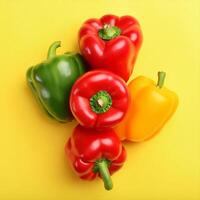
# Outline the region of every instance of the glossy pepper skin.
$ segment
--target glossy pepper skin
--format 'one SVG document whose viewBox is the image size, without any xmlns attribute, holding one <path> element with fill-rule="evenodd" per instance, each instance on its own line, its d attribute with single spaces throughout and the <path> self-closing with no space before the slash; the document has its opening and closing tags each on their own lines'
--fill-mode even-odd
<svg viewBox="0 0 200 200">
<path fill-rule="evenodd" d="M 131 16 L 124 16 L 120 17 L 113 15 L 106 15 L 98 19 L 89 19 L 85 21 L 80 29 L 79 34 L 79 44 L 80 50 L 82 54 L 89 64 L 92 69 L 105 69 L 113 72 L 122 77 L 127 82 L 132 73 L 134 64 L 136 60 L 137 55 L 142 43 L 142 34 L 140 26 L 137 20 Z"/>
<path fill-rule="evenodd" d="M 165 77 L 165 72 L 158 72 L 158 80 L 157 84 L 150 79 L 143 76 L 138 77 L 129 83 L 128 88 L 130 93 L 131 99 L 131 104 L 130 102 L 129 110 L 124 120 L 117 126 L 115 130 L 119 137 L 123 140 L 129 140 L 135 142 L 140 142 L 148 139 L 155 135 L 164 126 L 168 119 L 172 116 L 176 109 L 178 104 L 178 96 L 172 91 L 163 86 Z"/>
<path fill-rule="evenodd" d="M 118 76 L 108 71 L 102 70 L 95 70 L 86 73 L 76 81 L 72 88 L 70 98 L 70 107 L 73 115 L 79 123 L 83 126 L 90 128 L 98 129 L 98 130 L 112 127 L 119 123 L 123 118 L 128 109 L 129 101 L 129 96 L 127 87 L 124 81 Z"/>
<path fill-rule="evenodd" d="M 93 180 L 98 176 L 102 178 L 104 182 L 105 189 L 110 190 L 113 186 L 110 175 L 122 167 L 126 159 L 126 152 L 120 141 L 120 140 L 113 130 L 113 129 L 98 132 L 93 129 L 89 129 L 85 128 L 80 125 L 78 125 L 74 130 L 72 135 L 69 139 L 65 147 L 66 153 L 74 170 L 80 178 L 88 180 Z"/>
<path fill-rule="evenodd" d="M 55 119 L 60 122 L 65 122 L 72 119 L 71 112 L 69 106 L 69 97 L 72 85 L 76 80 L 79 77 L 85 72 L 86 68 L 84 61 L 80 54 L 76 53 L 66 53 L 62 55 L 56 55 L 56 49 L 61 46 L 59 41 L 53 43 L 49 48 L 47 60 L 33 67 L 29 68 L 26 75 L 28 84 L 39 103 L 45 112 L 51 117 Z"/>
</svg>

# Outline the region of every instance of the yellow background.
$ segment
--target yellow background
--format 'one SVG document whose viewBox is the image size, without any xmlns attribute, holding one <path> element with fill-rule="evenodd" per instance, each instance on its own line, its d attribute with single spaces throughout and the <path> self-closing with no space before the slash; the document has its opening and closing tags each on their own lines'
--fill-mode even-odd
<svg viewBox="0 0 200 200">
<path fill-rule="evenodd" d="M 200 109 L 200 60 L 199 56 L 200 50 L 200 0 L 194 0 L 72 0 L 58 0 L 54 1 L 46 0 L 36 0 L 32 1 L 22 0 L 0 0 L 0 116 L 0 199 L 4 200 L 11 199 L 46 200 L 83 199 L 116 199 L 173 200 L 184 199 L 188 200 L 200 199 Z M 88 18 L 101 16 L 108 13 L 112 13 L 120 16 L 128 14 L 136 17 L 141 23 L 144 36 L 144 42 L 137 61 L 133 77 L 142 74 L 156 80 L 156 72 L 161 69 L 167 72 L 165 85 L 178 93 L 180 99 L 180 103 L 176 113 L 159 134 L 151 140 L 140 144 L 125 143 L 129 157 L 124 167 L 117 173 L 113 175 L 114 189 L 109 192 L 105 191 L 100 180 L 92 182 L 82 181 L 72 173 L 64 154 L 64 145 L 71 133 L 76 123 L 62 124 L 50 120 L 42 113 L 25 83 L 25 73 L 29 66 L 36 64 L 45 59 L 48 47 L 54 40 L 62 40 L 62 46 L 57 53 L 77 50 L 77 33 L 82 22 Z"/>
</svg>

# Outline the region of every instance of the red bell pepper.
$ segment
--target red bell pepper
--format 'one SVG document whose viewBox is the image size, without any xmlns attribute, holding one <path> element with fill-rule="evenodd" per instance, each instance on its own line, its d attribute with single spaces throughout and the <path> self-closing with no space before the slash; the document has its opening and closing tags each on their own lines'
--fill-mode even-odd
<svg viewBox="0 0 200 200">
<path fill-rule="evenodd" d="M 106 15 L 98 19 L 90 19 L 84 22 L 79 32 L 79 44 L 80 50 L 92 69 L 96 69 L 103 68 L 111 71 L 122 77 L 126 81 L 128 80 L 132 72 L 133 68 L 137 55 L 142 43 L 142 34 L 140 26 L 137 20 L 131 16 L 124 16 L 120 17 L 113 15 Z"/>
<path fill-rule="evenodd" d="M 65 146 L 65 150 L 68 157 L 73 168 L 80 178 L 89 180 L 93 180 L 98 176 L 102 178 L 104 182 L 105 189 L 110 190 L 113 186 L 110 175 L 117 170 L 121 168 L 126 159 L 126 152 L 120 141 L 118 137 L 112 129 L 98 132 L 92 129 L 87 129 L 79 125 L 74 129 L 74 130 L 72 135 Z"/>
<path fill-rule="evenodd" d="M 71 91 L 70 100 L 70 107 L 73 114 L 77 121 L 83 126 L 90 128 L 98 129 L 102 129 L 112 127 L 121 121 L 125 115 L 128 108 L 129 103 L 129 99 L 128 90 L 126 85 L 124 81 L 118 76 L 108 71 L 102 70 L 95 70 L 86 73 L 77 80 L 73 86 Z"/>
</svg>

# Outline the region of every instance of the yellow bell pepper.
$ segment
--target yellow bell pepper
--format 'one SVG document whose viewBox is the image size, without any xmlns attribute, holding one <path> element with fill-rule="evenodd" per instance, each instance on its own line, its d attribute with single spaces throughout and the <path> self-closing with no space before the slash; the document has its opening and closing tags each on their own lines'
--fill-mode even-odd
<svg viewBox="0 0 200 200">
<path fill-rule="evenodd" d="M 125 118 L 115 129 L 116 133 L 117 133 L 121 140 L 129 140 L 135 142 L 140 142 L 148 139 L 155 135 L 160 130 L 175 111 L 177 107 L 178 103 L 178 96 L 174 92 L 169 90 L 163 86 L 165 77 L 166 76 L 165 72 L 158 72 L 158 80 L 157 84 L 150 79 L 143 76 L 138 77 L 129 83 L 128 87 L 130 94 L 131 98 L 131 102 L 129 108 L 129 110 Z"/>
</svg>

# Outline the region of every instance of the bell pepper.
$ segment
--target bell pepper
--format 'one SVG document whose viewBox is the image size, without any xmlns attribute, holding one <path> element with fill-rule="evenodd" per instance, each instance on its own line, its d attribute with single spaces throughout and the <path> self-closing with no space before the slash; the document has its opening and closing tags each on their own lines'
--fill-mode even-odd
<svg viewBox="0 0 200 200">
<path fill-rule="evenodd" d="M 70 107 L 73 115 L 79 123 L 83 126 L 90 128 L 98 129 L 102 129 L 112 127 L 121 121 L 125 115 L 127 111 L 129 103 L 129 96 L 127 87 L 124 81 L 118 76 L 108 71 L 102 70 L 95 70 L 86 73 L 76 81 L 72 88 L 70 98 Z"/>
<path fill-rule="evenodd" d="M 72 85 L 76 80 L 79 77 L 85 72 L 86 67 L 83 59 L 80 54 L 76 53 L 66 53 L 62 55 L 56 55 L 56 49 L 61 46 L 59 41 L 58 41 L 52 44 L 49 48 L 47 60 L 33 67 L 30 67 L 27 72 L 27 82 L 36 98 L 43 109 L 49 116 L 61 122 L 65 122 L 73 118 L 69 106 L 69 97 Z"/>
<path fill-rule="evenodd" d="M 157 84 L 150 79 L 143 76 L 138 77 L 129 83 L 128 87 L 130 94 L 131 98 L 131 102 L 129 108 L 129 110 L 124 120 L 117 126 L 115 130 L 119 137 L 123 140 L 129 140 L 135 142 L 140 142 L 148 139 L 155 135 L 165 124 L 175 111 L 177 107 L 178 103 L 178 96 L 172 91 L 163 86 L 165 77 L 165 72 L 158 72 L 158 80 Z"/>
<path fill-rule="evenodd" d="M 113 15 L 106 15 L 98 19 L 89 19 L 85 21 L 80 29 L 79 34 L 79 44 L 80 50 L 82 54 L 89 64 L 92 69 L 105 69 L 113 72 L 122 77 L 126 82 L 132 73 L 133 67 L 136 60 L 137 55 L 142 43 L 142 34 L 140 26 L 137 20 L 131 16 L 124 16 L 120 17 Z"/>
<path fill-rule="evenodd" d="M 120 140 L 113 130 L 113 129 L 98 132 L 93 129 L 89 129 L 85 128 L 80 125 L 77 125 L 73 132 L 72 136 L 69 139 L 65 147 L 65 151 L 68 158 L 74 170 L 81 179 L 92 180 L 96 178 L 97 176 L 101 177 L 104 183 L 104 187 L 108 190 L 112 189 L 113 185 L 110 175 L 122 167 L 126 159 L 126 152 L 120 141 Z"/>
</svg>

